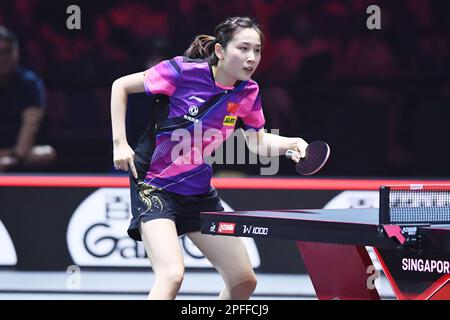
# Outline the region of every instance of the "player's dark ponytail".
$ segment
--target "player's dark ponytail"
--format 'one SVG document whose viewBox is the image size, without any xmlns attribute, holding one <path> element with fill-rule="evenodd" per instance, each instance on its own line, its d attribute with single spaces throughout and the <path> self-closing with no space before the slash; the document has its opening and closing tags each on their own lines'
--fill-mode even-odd
<svg viewBox="0 0 450 320">
<path fill-rule="evenodd" d="M 215 36 L 205 35 L 201 35 L 197 36 L 188 49 L 185 51 L 184 56 L 195 59 L 199 58 L 208 59 L 212 65 L 217 65 L 218 61 L 218 58 L 215 53 L 214 48 L 216 43 L 219 43 L 224 49 L 238 31 L 245 28 L 252 28 L 257 31 L 261 38 L 262 43 L 264 39 L 263 34 L 258 25 L 249 17 L 233 17 L 225 20 L 215 28 Z"/>
<path fill-rule="evenodd" d="M 184 54 L 186 56 L 193 59 L 204 58 L 208 58 L 212 56 L 214 52 L 215 39 L 213 36 L 207 35 L 200 35 L 195 38 L 195 39 L 190 46 L 186 51 Z"/>
</svg>

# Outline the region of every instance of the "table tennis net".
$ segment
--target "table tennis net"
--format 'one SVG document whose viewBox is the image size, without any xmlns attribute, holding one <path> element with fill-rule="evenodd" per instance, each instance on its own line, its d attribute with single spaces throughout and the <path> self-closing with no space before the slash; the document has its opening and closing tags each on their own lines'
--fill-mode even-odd
<svg viewBox="0 0 450 320">
<path fill-rule="evenodd" d="M 416 184 L 414 185 L 402 185 L 384 186 L 380 187 L 380 224 L 421 224 L 425 225 L 438 224 L 450 224 L 450 185 L 426 185 Z"/>
</svg>

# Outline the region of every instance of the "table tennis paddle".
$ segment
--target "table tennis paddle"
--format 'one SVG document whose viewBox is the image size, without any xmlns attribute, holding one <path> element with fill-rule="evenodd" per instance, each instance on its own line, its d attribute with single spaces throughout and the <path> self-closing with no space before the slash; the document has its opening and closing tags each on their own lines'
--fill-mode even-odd
<svg viewBox="0 0 450 320">
<path fill-rule="evenodd" d="M 296 165 L 296 170 L 299 174 L 304 175 L 311 175 L 316 173 L 324 166 L 328 159 L 330 154 L 330 148 L 326 142 L 318 140 L 310 143 L 307 147 L 305 151 L 305 157 L 301 159 L 300 153 L 296 151 L 292 150 L 288 150 L 285 154 L 287 158 L 291 159 L 296 158 L 300 160 Z"/>
</svg>

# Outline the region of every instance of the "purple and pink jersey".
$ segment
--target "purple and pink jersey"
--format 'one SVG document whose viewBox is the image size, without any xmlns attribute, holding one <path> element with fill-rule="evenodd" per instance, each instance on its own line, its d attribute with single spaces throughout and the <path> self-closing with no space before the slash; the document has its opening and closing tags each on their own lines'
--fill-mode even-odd
<svg viewBox="0 0 450 320">
<path fill-rule="evenodd" d="M 174 193 L 189 195 L 203 194 L 209 192 L 212 173 L 212 167 L 205 162 L 204 158 L 212 154 L 215 149 L 233 133 L 238 117 L 244 124 L 244 129 L 251 129 L 258 130 L 264 127 L 265 122 L 257 83 L 253 80 L 240 82 L 234 87 L 224 87 L 214 81 L 211 67 L 206 60 L 195 60 L 180 56 L 172 59 L 163 61 L 145 72 L 144 81 L 146 93 L 150 95 L 162 94 L 169 97 L 168 116 L 162 123 L 156 134 L 155 148 L 150 161 L 144 182 Z"/>
</svg>

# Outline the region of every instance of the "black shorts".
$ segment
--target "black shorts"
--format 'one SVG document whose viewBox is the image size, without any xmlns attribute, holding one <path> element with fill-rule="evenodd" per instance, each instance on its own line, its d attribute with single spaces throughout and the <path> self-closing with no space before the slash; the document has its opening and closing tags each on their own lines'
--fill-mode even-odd
<svg viewBox="0 0 450 320">
<path fill-rule="evenodd" d="M 178 235 L 182 235 L 189 232 L 200 231 L 201 226 L 200 221 L 200 212 L 207 211 L 223 211 L 224 209 L 218 196 L 217 190 L 212 186 L 207 194 L 197 195 L 183 195 L 163 190 L 147 184 L 132 177 L 130 177 L 131 209 L 132 217 L 128 231 L 128 235 L 135 240 L 142 241 L 139 229 L 140 222 L 146 222 L 151 220 L 165 218 L 174 221 L 177 229 Z"/>
</svg>

